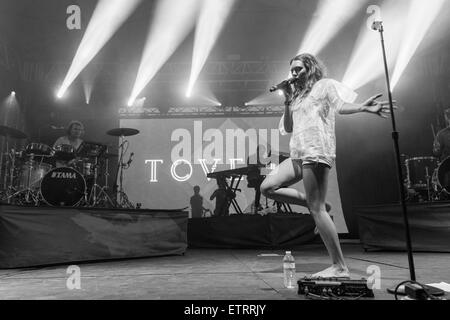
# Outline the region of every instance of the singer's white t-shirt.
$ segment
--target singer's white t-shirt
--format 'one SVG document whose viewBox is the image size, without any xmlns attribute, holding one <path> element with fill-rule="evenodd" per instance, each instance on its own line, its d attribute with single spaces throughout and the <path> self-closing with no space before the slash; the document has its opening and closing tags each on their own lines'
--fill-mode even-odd
<svg viewBox="0 0 450 320">
<path fill-rule="evenodd" d="M 294 100 L 291 105 L 292 118 L 293 122 L 293 129 L 290 141 L 290 157 L 293 159 L 301 159 L 304 164 L 309 163 L 324 163 L 332 167 L 336 156 L 335 117 L 335 113 L 341 109 L 345 102 L 353 102 L 357 96 L 355 92 L 336 80 L 330 79 L 322 79 L 315 83 L 308 96 Z M 279 127 L 280 132 L 283 136 L 287 134 L 284 128 L 284 115 L 280 120 Z"/>
</svg>

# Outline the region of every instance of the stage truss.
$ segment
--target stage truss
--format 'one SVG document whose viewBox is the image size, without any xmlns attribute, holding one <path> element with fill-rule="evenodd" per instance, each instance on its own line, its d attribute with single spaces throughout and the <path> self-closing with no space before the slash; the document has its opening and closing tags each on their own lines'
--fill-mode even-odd
<svg viewBox="0 0 450 320">
<path fill-rule="evenodd" d="M 207 106 L 203 107 L 172 107 L 166 112 L 161 113 L 159 109 L 154 107 L 152 108 L 135 107 L 131 108 L 126 107 L 119 109 L 119 116 L 122 118 L 149 118 L 147 119 L 156 118 L 197 118 L 220 117 L 281 117 L 284 111 L 284 106 L 220 106 L 215 107 L 211 106 Z"/>
</svg>

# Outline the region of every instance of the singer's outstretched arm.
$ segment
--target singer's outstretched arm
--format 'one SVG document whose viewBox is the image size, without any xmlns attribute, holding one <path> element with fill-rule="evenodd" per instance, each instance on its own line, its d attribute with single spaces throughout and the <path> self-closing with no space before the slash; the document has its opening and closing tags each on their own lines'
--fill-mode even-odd
<svg viewBox="0 0 450 320">
<path fill-rule="evenodd" d="M 350 103 L 346 102 L 339 110 L 339 114 L 350 114 L 362 112 L 374 113 L 383 118 L 387 118 L 390 113 L 389 101 L 385 101 L 379 102 L 375 100 L 383 95 L 379 94 L 372 97 L 367 100 L 363 103 L 359 104 L 355 103 Z M 394 105 L 394 109 L 397 109 L 397 106 Z M 392 102 L 395 103 L 395 101 Z"/>
</svg>

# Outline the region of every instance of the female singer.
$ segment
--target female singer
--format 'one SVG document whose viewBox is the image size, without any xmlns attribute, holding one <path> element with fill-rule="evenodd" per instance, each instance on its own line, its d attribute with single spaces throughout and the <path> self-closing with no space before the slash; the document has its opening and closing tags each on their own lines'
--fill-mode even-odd
<svg viewBox="0 0 450 320">
<path fill-rule="evenodd" d="M 349 277 L 349 271 L 343 256 L 336 229 L 326 209 L 326 195 L 329 172 L 333 165 L 336 157 L 335 126 L 335 113 L 344 114 L 351 114 L 361 112 L 372 113 L 384 118 L 390 114 L 389 103 L 385 101 L 381 102 L 375 101 L 381 94 L 372 97 L 362 103 L 354 103 L 357 94 L 336 80 L 324 78 L 324 68 L 317 58 L 310 54 L 301 54 L 290 60 L 290 67 L 292 79 L 283 83 L 282 88 L 285 98 L 285 110 L 280 122 L 279 128 L 282 135 L 291 133 L 290 145 L 290 158 L 282 162 L 263 182 L 261 186 L 261 191 L 265 196 L 278 201 L 304 206 L 308 208 L 316 224 L 317 228 L 332 261 L 332 266 L 311 276 L 314 277 Z M 305 195 L 294 188 L 280 188 L 294 184 L 301 180 L 304 182 Z"/>
</svg>

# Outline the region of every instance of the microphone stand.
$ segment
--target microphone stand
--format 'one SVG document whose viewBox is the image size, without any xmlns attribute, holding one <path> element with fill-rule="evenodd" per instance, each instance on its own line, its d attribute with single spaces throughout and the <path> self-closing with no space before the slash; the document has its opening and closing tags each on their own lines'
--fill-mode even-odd
<svg viewBox="0 0 450 320">
<path fill-rule="evenodd" d="M 387 86 L 392 126 L 393 130 L 392 135 L 393 142 L 396 155 L 396 159 L 398 179 L 399 189 L 401 197 L 401 202 L 403 214 L 404 223 L 405 227 L 405 233 L 408 256 L 409 269 L 410 273 L 410 279 L 414 281 L 416 280 L 414 262 L 413 257 L 409 224 L 407 212 L 405 193 L 403 182 L 403 175 L 401 167 L 401 163 L 399 147 L 399 134 L 396 129 L 396 124 L 393 105 L 389 74 L 387 61 L 383 34 L 384 30 L 383 26 L 381 21 L 374 21 L 372 28 L 380 33 L 380 38 L 381 42 L 384 65 Z"/>
<path fill-rule="evenodd" d="M 405 228 L 405 234 L 409 268 L 410 278 L 414 283 L 416 280 L 415 269 L 414 264 L 412 246 L 406 202 L 405 189 L 403 182 L 403 175 L 401 165 L 401 157 L 399 147 L 399 134 L 397 130 L 396 125 L 391 89 L 388 66 L 383 33 L 384 29 L 381 21 L 375 21 L 372 26 L 372 29 L 379 32 L 380 36 L 386 80 L 392 124 L 392 136 L 396 157 L 397 172 L 399 189 L 400 193 L 404 224 Z M 395 289 L 388 289 L 388 292 L 395 293 L 404 294 L 404 286 L 401 290 L 400 285 L 395 287 Z M 424 286 L 429 290 L 430 294 L 441 294 L 439 289 L 428 286 Z M 398 292 L 395 292 L 397 288 Z"/>
</svg>

